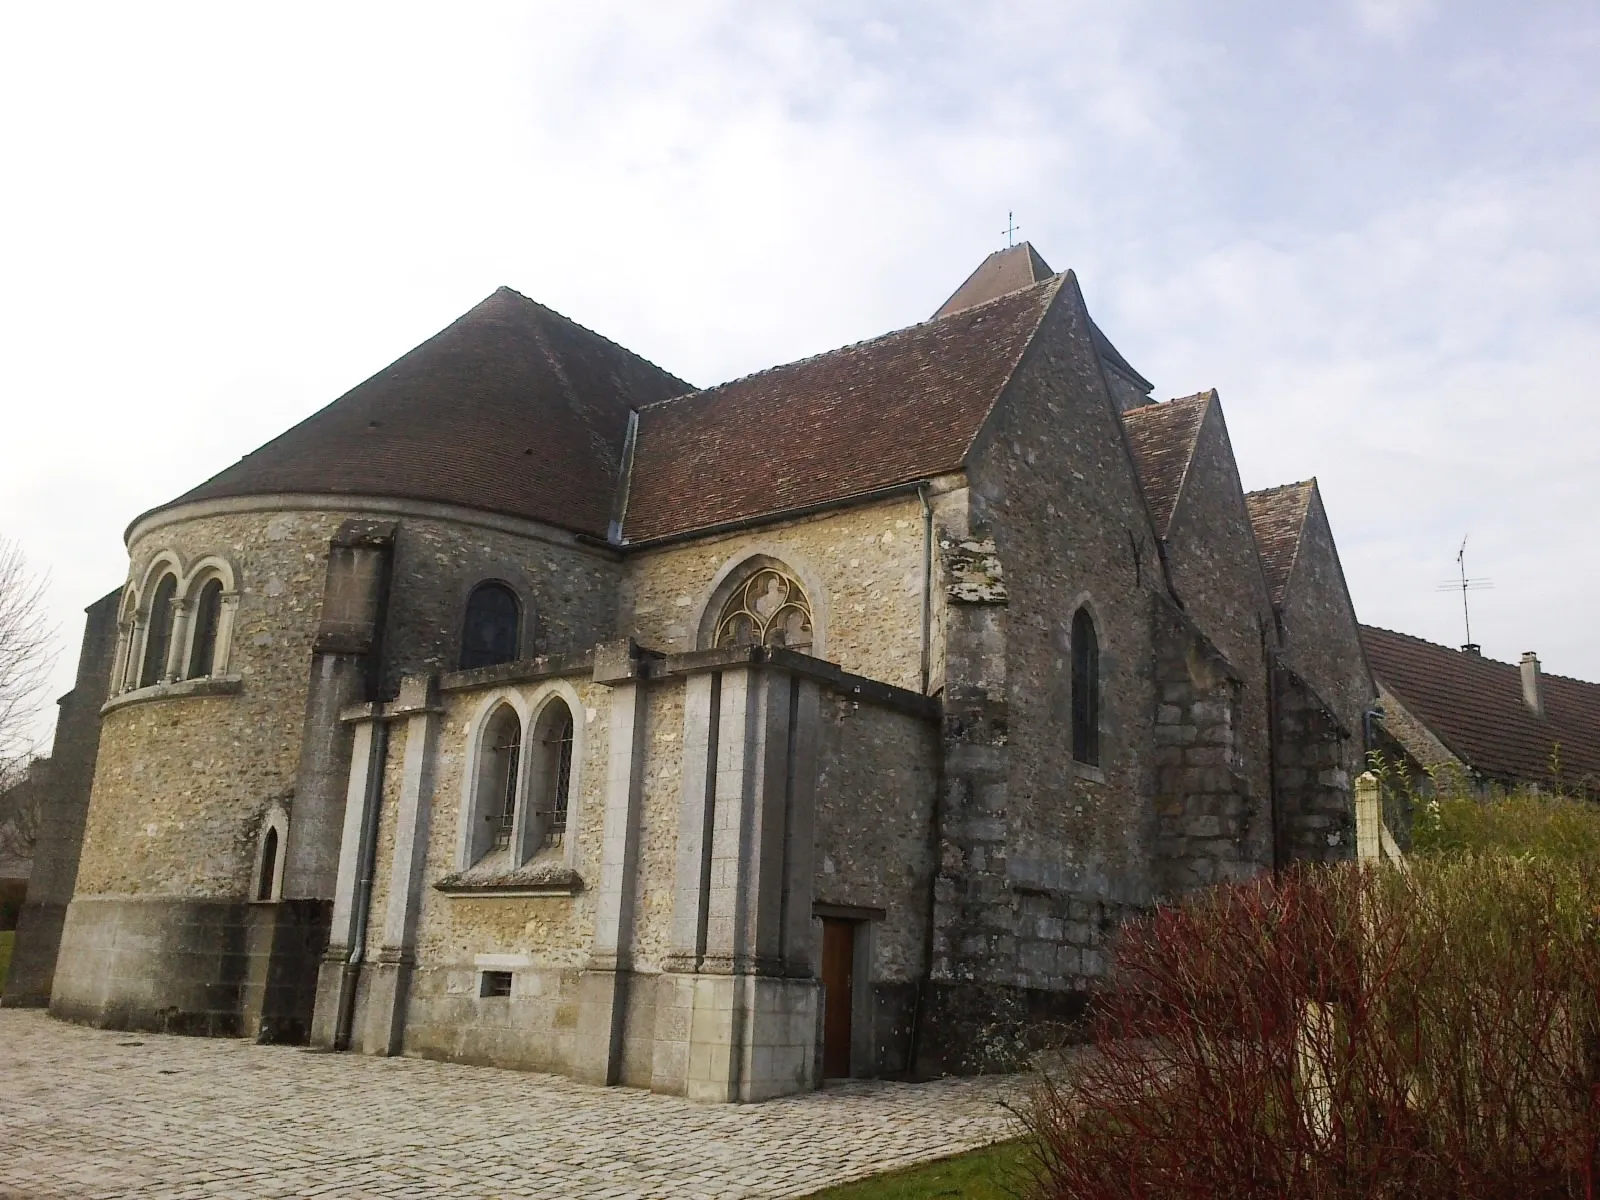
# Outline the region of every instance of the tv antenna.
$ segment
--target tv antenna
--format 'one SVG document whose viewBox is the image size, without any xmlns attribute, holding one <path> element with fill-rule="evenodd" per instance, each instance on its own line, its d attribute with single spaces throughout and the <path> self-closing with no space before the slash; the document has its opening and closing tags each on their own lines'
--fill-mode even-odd
<svg viewBox="0 0 1600 1200">
<path fill-rule="evenodd" d="M 1459 572 L 1458 579 L 1440 583 L 1435 590 L 1443 592 L 1452 592 L 1459 589 L 1462 597 L 1464 623 L 1466 632 L 1466 641 L 1461 648 L 1464 653 L 1477 654 L 1481 653 L 1481 647 L 1472 641 L 1470 626 L 1470 613 L 1468 603 L 1468 591 L 1493 589 L 1493 581 L 1487 578 L 1469 578 L 1466 572 L 1464 558 L 1467 539 L 1465 535 L 1456 557 Z"/>
<path fill-rule="evenodd" d="M 1020 227 L 1015 226 L 1014 221 L 1014 213 L 1008 211 L 1008 225 L 1006 229 L 1002 231 L 1007 237 L 1007 248 L 1011 248 L 1015 245 L 1014 238 L 1015 233 L 1020 231 Z"/>
</svg>

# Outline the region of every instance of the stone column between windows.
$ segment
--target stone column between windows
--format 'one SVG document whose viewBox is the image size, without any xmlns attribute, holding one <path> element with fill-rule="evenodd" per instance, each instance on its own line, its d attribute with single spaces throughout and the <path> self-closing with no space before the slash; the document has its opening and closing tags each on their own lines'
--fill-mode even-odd
<svg viewBox="0 0 1600 1200">
<path fill-rule="evenodd" d="M 190 623 L 195 604 L 190 598 L 173 601 L 167 657 L 160 681 L 179 681 L 185 677 L 187 664 L 185 658 Z"/>
<path fill-rule="evenodd" d="M 363 1051 L 370 1054 L 395 1055 L 402 1050 L 406 1001 L 415 964 L 415 936 L 420 907 L 433 797 L 438 729 L 441 715 L 431 676 L 414 676 L 403 679 L 398 700 L 387 709 L 392 718 L 405 721 L 405 744 L 399 793 L 394 820 L 394 841 L 389 874 L 389 884 L 380 942 L 368 983 Z"/>
<path fill-rule="evenodd" d="M 810 973 L 812 858 L 817 701 L 815 685 L 769 668 L 740 666 L 689 679 L 685 708 L 685 760 L 671 952 L 658 988 L 652 1088 L 706 1101 L 757 1100 L 807 1089 L 813 1086 L 818 988 Z"/>
<path fill-rule="evenodd" d="M 611 686 L 608 755 L 600 869 L 596 892 L 595 923 L 590 957 L 580 977 L 574 1076 L 583 1081 L 604 1086 L 620 1082 L 625 1020 L 631 977 L 631 944 L 644 764 L 647 698 L 637 646 L 629 640 L 596 648 L 594 680 Z"/>
</svg>

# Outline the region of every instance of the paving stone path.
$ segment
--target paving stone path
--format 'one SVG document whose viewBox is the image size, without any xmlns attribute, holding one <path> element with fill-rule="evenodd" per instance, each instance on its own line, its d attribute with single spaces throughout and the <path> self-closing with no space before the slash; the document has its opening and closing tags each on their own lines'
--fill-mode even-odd
<svg viewBox="0 0 1600 1200">
<path fill-rule="evenodd" d="M 1000 1102 L 1021 1094 L 1016 1078 L 947 1080 L 929 1084 L 851 1083 L 760 1105 L 701 1105 L 631 1089 L 587 1087 L 559 1077 L 405 1059 L 323 1054 L 246 1042 L 91 1030 L 55 1022 L 39 1011 L 0 1009 L 0 1199 L 95 1200 L 102 1197 L 488 1197 L 709 1198 L 802 1196 L 827 1185 L 972 1148 L 1017 1133 L 1015 1120 Z"/>
</svg>

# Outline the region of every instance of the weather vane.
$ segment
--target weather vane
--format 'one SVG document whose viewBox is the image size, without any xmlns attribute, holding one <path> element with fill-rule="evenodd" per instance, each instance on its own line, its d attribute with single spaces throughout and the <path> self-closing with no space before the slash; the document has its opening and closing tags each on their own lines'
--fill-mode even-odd
<svg viewBox="0 0 1600 1200">
<path fill-rule="evenodd" d="M 1020 231 L 1020 227 L 1015 226 L 1014 221 L 1014 213 L 1008 211 L 1008 225 L 1006 229 L 1002 231 L 1007 237 L 1007 247 L 1010 248 L 1015 245 L 1014 238 L 1015 233 Z"/>
<path fill-rule="evenodd" d="M 1440 583 L 1435 590 L 1442 591 L 1454 591 L 1459 588 L 1462 596 L 1463 612 L 1466 640 L 1462 647 L 1463 651 L 1470 654 L 1479 653 L 1481 648 L 1472 641 L 1470 626 L 1470 615 L 1467 593 L 1471 590 L 1482 590 L 1492 588 L 1493 582 L 1486 578 L 1469 578 L 1466 573 L 1464 559 L 1467 538 L 1465 535 L 1456 557 L 1458 565 L 1459 579 Z"/>
</svg>

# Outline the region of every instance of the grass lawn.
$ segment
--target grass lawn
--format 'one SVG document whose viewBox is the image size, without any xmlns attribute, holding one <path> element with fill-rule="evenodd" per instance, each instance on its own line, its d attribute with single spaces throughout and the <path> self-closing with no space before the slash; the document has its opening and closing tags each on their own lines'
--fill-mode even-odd
<svg viewBox="0 0 1600 1200">
<path fill-rule="evenodd" d="M 0 988 L 3 988 L 10 962 L 15 935 L 14 931 L 2 931 L 0 935 Z"/>
<path fill-rule="evenodd" d="M 1023 1194 L 1024 1186 L 1031 1180 L 1027 1163 L 1032 1150 L 1026 1138 L 998 1143 L 976 1151 L 865 1179 L 814 1193 L 808 1200 L 930 1200 L 943 1197 L 961 1197 L 970 1200 L 1013 1200 Z"/>
</svg>

